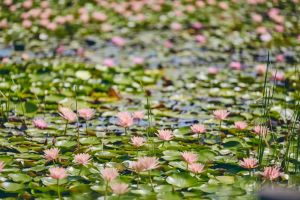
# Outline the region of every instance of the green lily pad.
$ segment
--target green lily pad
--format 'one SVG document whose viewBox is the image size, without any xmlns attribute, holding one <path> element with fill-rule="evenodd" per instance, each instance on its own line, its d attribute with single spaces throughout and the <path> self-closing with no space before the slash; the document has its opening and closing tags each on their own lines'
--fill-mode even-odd
<svg viewBox="0 0 300 200">
<path fill-rule="evenodd" d="M 232 184 L 236 181 L 235 180 L 233 176 L 217 176 L 216 179 L 222 183 L 225 184 Z"/>
<path fill-rule="evenodd" d="M 205 162 L 214 160 L 217 155 L 217 153 L 213 151 L 206 149 L 202 149 L 204 150 L 200 150 L 198 153 L 199 155 L 198 157 L 200 162 Z"/>
<path fill-rule="evenodd" d="M 89 71 L 85 71 L 82 70 L 78 71 L 75 73 L 76 77 L 83 80 L 87 80 L 90 79 L 91 75 Z"/>
<path fill-rule="evenodd" d="M 174 174 L 168 177 L 167 177 L 166 181 L 170 184 L 175 186 L 179 188 L 185 188 L 193 186 L 197 184 L 197 179 L 193 177 L 187 173 L 183 173 L 179 174 Z"/>
<path fill-rule="evenodd" d="M 178 151 L 172 150 L 165 150 L 167 151 L 163 151 L 163 155 L 165 156 L 162 156 L 162 158 L 169 161 L 176 160 L 180 159 L 181 155 L 182 154 Z"/>
<path fill-rule="evenodd" d="M 4 182 L 2 183 L 1 184 L 1 189 L 8 192 L 15 192 L 23 189 L 24 185 L 23 187 L 23 184 L 14 183 L 10 182 Z"/>
<path fill-rule="evenodd" d="M 100 139 L 96 137 L 89 137 L 87 138 L 81 138 L 79 141 L 80 143 L 84 145 L 85 144 L 89 144 L 90 145 L 95 144 L 99 144 L 100 143 Z"/>
<path fill-rule="evenodd" d="M 31 181 L 32 178 L 28 175 L 26 174 L 15 173 L 17 174 L 8 174 L 9 177 L 15 182 L 27 182 Z"/>
<path fill-rule="evenodd" d="M 42 179 L 42 183 L 47 186 L 54 185 L 55 185 L 57 184 L 57 180 L 50 177 L 45 177 L 43 178 Z M 61 185 L 67 183 L 67 179 L 66 178 L 64 179 L 59 180 L 59 185 Z"/>
</svg>

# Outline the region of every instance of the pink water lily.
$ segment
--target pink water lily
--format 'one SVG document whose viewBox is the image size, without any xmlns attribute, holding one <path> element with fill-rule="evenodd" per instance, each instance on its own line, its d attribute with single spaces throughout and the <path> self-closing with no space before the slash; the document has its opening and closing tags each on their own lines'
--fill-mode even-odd
<svg viewBox="0 0 300 200">
<path fill-rule="evenodd" d="M 263 64 L 260 64 L 256 66 L 255 69 L 255 70 L 258 75 L 262 75 L 266 73 L 267 67 L 267 66 Z"/>
<path fill-rule="evenodd" d="M 68 176 L 67 172 L 64 168 L 60 167 L 53 167 L 49 169 L 50 175 L 51 178 L 59 180 L 62 179 L 66 178 Z"/>
<path fill-rule="evenodd" d="M 77 121 L 77 117 L 76 113 L 75 113 L 69 108 L 63 107 L 59 107 L 59 111 L 61 116 L 69 122 L 71 123 Z"/>
<path fill-rule="evenodd" d="M 53 161 L 57 160 L 59 156 L 59 151 L 61 151 L 57 148 L 53 148 L 45 150 L 44 151 L 44 156 L 47 161 Z"/>
<path fill-rule="evenodd" d="M 133 125 L 134 121 L 133 122 L 133 118 L 130 113 L 126 112 L 121 112 L 117 114 L 117 124 L 122 127 L 127 128 Z"/>
<path fill-rule="evenodd" d="M 254 158 L 244 158 L 242 159 L 244 160 L 240 161 L 240 166 L 247 169 L 252 169 L 257 167 L 258 165 L 258 160 Z"/>
<path fill-rule="evenodd" d="M 189 164 L 195 163 L 198 159 L 198 155 L 192 152 L 188 152 L 186 151 L 182 153 L 181 154 L 181 155 L 185 162 Z"/>
<path fill-rule="evenodd" d="M 219 73 L 219 69 L 216 67 L 209 67 L 208 70 L 208 74 L 213 75 L 215 75 Z"/>
<path fill-rule="evenodd" d="M 84 109 L 79 109 L 78 112 L 80 117 L 84 118 L 85 120 L 89 120 L 93 118 L 95 114 L 95 110 L 90 108 L 82 108 Z"/>
<path fill-rule="evenodd" d="M 78 153 L 80 154 L 76 154 L 74 157 L 74 162 L 78 164 L 85 165 L 87 165 L 89 163 L 90 159 L 91 156 L 89 154 L 85 153 Z"/>
<path fill-rule="evenodd" d="M 196 174 L 202 173 L 204 170 L 204 165 L 199 163 L 192 163 L 188 166 L 188 170 L 193 173 Z"/>
<path fill-rule="evenodd" d="M 191 129 L 193 133 L 195 133 L 200 134 L 205 132 L 206 130 L 205 126 L 201 124 L 195 124 L 191 126 Z"/>
<path fill-rule="evenodd" d="M 280 168 L 276 166 L 272 167 L 265 167 L 264 169 L 264 173 L 263 171 L 262 176 L 266 179 L 271 180 L 271 181 L 278 178 L 280 176 L 281 176 Z"/>
<path fill-rule="evenodd" d="M 171 130 L 167 130 L 165 129 L 163 130 L 158 130 L 158 134 L 156 134 L 160 140 L 167 141 L 168 141 L 172 140 L 174 136 Z"/>
<path fill-rule="evenodd" d="M 42 119 L 41 118 L 37 118 L 33 120 L 33 125 L 38 128 L 41 129 L 46 129 L 48 126 L 46 122 Z"/>
<path fill-rule="evenodd" d="M 238 62 L 234 61 L 230 63 L 230 68 L 236 70 L 241 70 L 242 68 L 242 66 L 240 62 Z"/>
<path fill-rule="evenodd" d="M 143 169 L 145 169 L 143 164 L 139 159 L 138 161 L 134 161 L 130 162 L 129 169 L 130 167 L 130 170 L 137 172 L 135 173 L 139 173 L 143 171 L 145 170 Z"/>
<path fill-rule="evenodd" d="M 133 119 L 142 120 L 145 116 L 145 115 L 143 111 L 137 111 L 132 114 Z"/>
<path fill-rule="evenodd" d="M 117 36 L 116 36 L 111 39 L 112 43 L 116 45 L 121 47 L 125 45 L 126 44 L 126 40 L 124 38 Z"/>
<path fill-rule="evenodd" d="M 222 110 L 217 110 L 213 112 L 214 115 L 216 119 L 221 121 L 226 119 L 230 113 L 231 112 L 229 112 L 226 110 L 220 109 Z"/>
<path fill-rule="evenodd" d="M 111 188 L 113 193 L 119 195 L 126 193 L 129 191 L 128 184 L 122 183 L 113 183 L 112 185 L 111 183 Z"/>
<path fill-rule="evenodd" d="M 279 71 L 275 71 L 273 72 L 272 73 L 272 79 L 278 81 L 284 81 L 285 80 L 285 76 L 283 72 Z"/>
<path fill-rule="evenodd" d="M 118 171 L 114 168 L 103 168 L 105 169 L 101 170 L 101 175 L 104 180 L 110 182 L 117 178 L 119 175 Z"/>
<path fill-rule="evenodd" d="M 134 57 L 132 60 L 134 64 L 138 65 L 142 65 L 144 62 L 145 61 L 144 58 L 140 57 Z"/>
<path fill-rule="evenodd" d="M 0 172 L 2 172 L 5 166 L 5 163 L 2 161 L 0 161 Z"/>
<path fill-rule="evenodd" d="M 103 61 L 103 65 L 108 67 L 112 67 L 116 65 L 115 60 L 112 58 L 105 58 Z"/>
<path fill-rule="evenodd" d="M 247 124 L 246 122 L 240 121 L 236 121 L 238 122 L 234 122 L 236 123 L 234 124 L 236 129 L 241 130 L 242 130 L 246 129 L 248 125 Z"/>
<path fill-rule="evenodd" d="M 146 141 L 145 138 L 136 136 L 135 136 L 131 138 L 131 144 L 136 147 L 140 147 L 144 145 L 145 141 Z"/>
<path fill-rule="evenodd" d="M 141 165 L 142 171 L 152 170 L 158 168 L 159 166 L 158 158 L 154 157 L 142 157 L 138 159 L 138 163 Z"/>
<path fill-rule="evenodd" d="M 259 135 L 266 136 L 268 134 L 269 130 L 267 127 L 260 125 L 254 127 L 254 132 Z"/>
</svg>

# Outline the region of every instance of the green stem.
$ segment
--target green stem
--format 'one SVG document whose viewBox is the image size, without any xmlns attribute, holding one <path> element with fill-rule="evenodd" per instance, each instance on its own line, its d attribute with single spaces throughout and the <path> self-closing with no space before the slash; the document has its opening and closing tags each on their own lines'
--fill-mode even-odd
<svg viewBox="0 0 300 200">
<path fill-rule="evenodd" d="M 295 164 L 295 173 L 297 173 L 299 169 L 299 159 L 298 161 L 299 155 L 300 141 L 300 133 L 298 133 L 297 136 L 297 145 L 296 146 L 297 148 L 295 157 L 297 162 Z"/>
<path fill-rule="evenodd" d="M 124 128 L 125 136 L 127 135 L 127 128 L 126 127 Z"/>
<path fill-rule="evenodd" d="M 106 181 L 105 192 L 105 196 L 104 200 L 106 200 L 108 195 L 108 181 Z"/>
<path fill-rule="evenodd" d="M 152 186 L 152 190 L 154 190 L 153 184 L 151 176 L 151 170 L 148 171 L 148 172 L 151 188 Z"/>
<path fill-rule="evenodd" d="M 59 200 L 63 199 L 61 197 L 59 183 L 59 179 L 57 179 L 57 192 Z"/>
<path fill-rule="evenodd" d="M 65 128 L 64 131 L 64 135 L 66 135 L 68 124 L 68 120 L 66 120 Z"/>
<path fill-rule="evenodd" d="M 156 151 L 154 141 L 154 139 L 150 140 L 152 141 L 152 146 L 153 150 L 152 148 L 154 155 L 156 155 Z"/>
<path fill-rule="evenodd" d="M 85 126 L 86 124 L 85 130 L 87 135 L 88 125 L 87 121 L 85 121 Z"/>
<path fill-rule="evenodd" d="M 137 173 L 137 188 L 139 188 L 139 184 L 140 176 L 138 172 Z"/>
<path fill-rule="evenodd" d="M 83 167 L 81 167 L 79 171 L 78 175 L 79 177 L 82 171 Z"/>
</svg>

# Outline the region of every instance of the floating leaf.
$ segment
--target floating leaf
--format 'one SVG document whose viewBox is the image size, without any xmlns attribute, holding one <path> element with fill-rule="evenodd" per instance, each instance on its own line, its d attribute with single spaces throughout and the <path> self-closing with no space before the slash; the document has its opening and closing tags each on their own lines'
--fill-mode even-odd
<svg viewBox="0 0 300 200">
<path fill-rule="evenodd" d="M 193 186 L 197 184 L 197 179 L 193 177 L 186 173 L 182 173 L 180 174 L 174 174 L 168 177 L 167 177 L 166 181 L 170 184 L 180 188 L 185 188 Z"/>
<path fill-rule="evenodd" d="M 14 174 L 8 174 L 9 177 L 15 182 L 27 182 L 31 181 L 31 177 L 29 175 L 25 174 L 16 173 Z"/>
<path fill-rule="evenodd" d="M 1 183 L 1 189 L 8 192 L 15 192 L 20 190 L 23 189 L 23 184 L 20 184 L 8 182 L 5 182 Z"/>
<path fill-rule="evenodd" d="M 76 77 L 83 80 L 87 80 L 91 78 L 91 75 L 89 71 L 85 71 L 82 70 L 78 71 L 75 73 Z"/>
<path fill-rule="evenodd" d="M 225 184 L 233 184 L 235 180 L 233 176 L 217 176 L 216 179 L 222 183 Z"/>
</svg>

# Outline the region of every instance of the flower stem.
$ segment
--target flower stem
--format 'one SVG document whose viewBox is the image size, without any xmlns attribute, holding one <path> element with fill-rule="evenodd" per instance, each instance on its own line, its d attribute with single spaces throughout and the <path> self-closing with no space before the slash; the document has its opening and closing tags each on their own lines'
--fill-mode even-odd
<svg viewBox="0 0 300 200">
<path fill-rule="evenodd" d="M 152 190 L 154 190 L 153 184 L 151 176 L 151 170 L 148 171 L 148 172 L 151 188 L 152 186 Z"/>
<path fill-rule="evenodd" d="M 63 199 L 61 197 L 59 183 L 59 179 L 57 179 L 57 192 L 59 200 Z"/>
<path fill-rule="evenodd" d="M 85 123 L 85 129 L 87 135 L 88 125 L 87 121 L 86 120 Z"/>
<path fill-rule="evenodd" d="M 64 135 L 66 135 L 68 125 L 68 121 L 66 120 L 65 128 L 64 131 Z"/>
<path fill-rule="evenodd" d="M 81 167 L 79 171 L 78 175 L 79 177 L 81 173 L 83 168 Z"/>
<path fill-rule="evenodd" d="M 139 187 L 139 183 L 140 177 L 139 173 L 137 173 L 137 190 Z"/>
<path fill-rule="evenodd" d="M 106 181 L 105 192 L 105 196 L 104 200 L 108 199 L 107 198 L 108 192 L 108 181 Z"/>
</svg>

